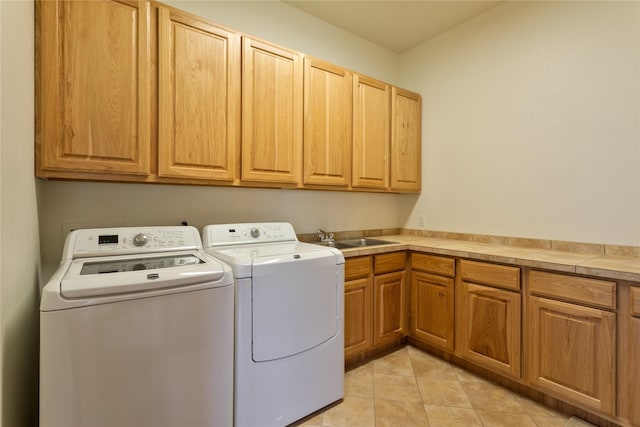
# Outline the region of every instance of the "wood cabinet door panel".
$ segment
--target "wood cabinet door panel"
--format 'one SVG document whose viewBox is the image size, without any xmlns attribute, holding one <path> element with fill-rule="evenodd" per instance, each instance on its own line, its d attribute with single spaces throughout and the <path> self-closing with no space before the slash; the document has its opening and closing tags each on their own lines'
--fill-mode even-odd
<svg viewBox="0 0 640 427">
<path fill-rule="evenodd" d="M 374 283 L 374 346 L 383 343 L 393 341 L 406 335 L 405 294 L 405 272 L 396 272 L 382 275 L 375 276 Z"/>
<path fill-rule="evenodd" d="M 38 122 L 36 137 L 38 169 L 117 173 L 146 175 L 150 173 L 150 84 L 149 3 L 108 1 L 98 2 L 64 1 L 43 1 L 38 3 Z"/>
<path fill-rule="evenodd" d="M 457 293 L 459 302 L 457 306 L 458 318 L 457 322 L 460 339 L 456 347 L 462 357 L 500 373 L 516 378 L 520 378 L 521 366 L 521 335 L 520 331 L 521 313 L 521 297 L 519 293 L 468 283 L 461 281 Z"/>
<path fill-rule="evenodd" d="M 160 7 L 159 12 L 159 117 L 159 176 L 186 177 L 231 181 L 237 177 L 237 153 L 239 141 L 240 109 L 240 38 L 238 34 L 178 12 Z"/>
<path fill-rule="evenodd" d="M 390 89 L 389 85 L 370 78 L 354 75 L 353 80 L 353 159 L 352 182 L 353 187 L 384 189 L 389 188 L 389 160 L 390 138 L 389 134 L 390 118 L 390 110 L 389 106 Z"/>
<path fill-rule="evenodd" d="M 630 299 L 631 305 L 630 310 L 632 315 L 638 317 L 640 317 L 640 288 L 636 287 L 630 287 Z"/>
<path fill-rule="evenodd" d="M 372 312 L 373 304 L 371 278 L 366 278 L 345 282 L 345 324 L 344 328 L 345 332 L 345 358 L 367 350 L 372 346 Z"/>
<path fill-rule="evenodd" d="M 302 128 L 303 66 L 301 54 L 243 36 L 242 68 L 242 180 L 252 181 L 297 184 L 301 181 L 302 155 Z"/>
<path fill-rule="evenodd" d="M 391 96 L 392 101 L 391 122 L 391 163 L 390 167 L 391 179 L 391 189 L 402 191 L 420 191 L 421 185 L 421 99 L 420 95 L 394 87 Z"/>
<path fill-rule="evenodd" d="M 411 323 L 410 328 L 412 336 L 420 340 L 446 350 L 453 351 L 454 347 L 454 279 L 421 272 L 413 271 L 411 283 Z"/>
<path fill-rule="evenodd" d="M 305 57 L 304 104 L 304 184 L 332 185 L 347 187 L 351 181 L 352 112 L 352 91 L 351 72 L 320 60 Z"/>
<path fill-rule="evenodd" d="M 629 389 L 628 393 L 629 411 L 629 416 L 631 424 L 635 426 L 640 426 L 640 338 L 640 313 L 636 313 L 636 317 L 630 317 L 629 332 L 629 353 L 627 356 L 629 371 Z M 638 293 L 640 293 L 640 288 L 633 288 Z"/>
<path fill-rule="evenodd" d="M 538 297 L 529 297 L 529 309 L 528 378 L 530 383 L 545 391 L 571 400 L 585 407 L 613 416 L 615 415 L 615 344 L 615 330 L 616 314 L 604 311 Z"/>
</svg>

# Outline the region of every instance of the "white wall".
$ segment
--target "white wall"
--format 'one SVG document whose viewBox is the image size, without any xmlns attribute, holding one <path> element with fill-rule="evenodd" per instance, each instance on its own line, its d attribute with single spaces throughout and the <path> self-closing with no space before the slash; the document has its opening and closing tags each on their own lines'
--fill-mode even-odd
<svg viewBox="0 0 640 427">
<path fill-rule="evenodd" d="M 505 2 L 403 54 L 400 67 L 403 85 L 423 94 L 423 192 L 419 198 L 402 198 L 402 213 L 407 228 L 418 228 L 418 215 L 425 215 L 425 229 L 562 240 L 635 245 L 640 245 L 640 32 L 640 7 L 638 2 Z"/>
<path fill-rule="evenodd" d="M 42 207 L 40 216 L 43 265 L 48 268 L 43 271 L 43 277 L 48 277 L 59 262 L 64 236 L 63 230 L 70 228 L 86 228 L 100 226 L 178 225 L 182 219 L 201 229 L 204 225 L 213 223 L 272 221 L 290 221 L 298 233 L 313 233 L 318 228 L 329 230 L 354 230 L 396 227 L 398 223 L 398 210 L 397 195 L 293 190 L 182 186 L 70 182 L 49 181 L 45 183 L 39 202 Z"/>
<path fill-rule="evenodd" d="M 63 242 L 63 231 L 69 228 L 69 224 L 82 227 L 152 225 L 176 225 L 182 218 L 197 227 L 216 222 L 264 221 L 290 221 L 298 233 L 313 233 L 318 227 L 330 231 L 357 230 L 371 228 L 394 228 L 400 225 L 398 195 L 318 191 L 282 190 L 212 187 L 43 181 L 39 200 L 41 228 L 43 278 L 48 278 L 59 263 Z M 306 53 L 371 76 L 393 83 L 397 75 L 397 55 L 277 1 L 253 2 L 196 1 L 192 2 L 173 1 L 168 4 L 234 29 Z"/>
<path fill-rule="evenodd" d="M 34 151 L 34 2 L 29 0 L 0 1 L 1 18 L 0 43 L 1 84 L 0 183 L 0 254 L 0 311 L 2 375 L 2 414 L 0 424 L 7 427 L 37 425 L 38 379 L 38 315 L 39 293 L 38 275 L 39 253 L 38 224 L 36 198 L 37 183 L 33 173 Z"/>
</svg>

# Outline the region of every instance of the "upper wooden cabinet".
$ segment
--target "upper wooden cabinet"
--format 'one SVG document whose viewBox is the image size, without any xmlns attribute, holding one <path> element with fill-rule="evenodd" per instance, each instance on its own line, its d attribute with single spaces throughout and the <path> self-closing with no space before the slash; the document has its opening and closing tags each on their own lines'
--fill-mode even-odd
<svg viewBox="0 0 640 427">
<path fill-rule="evenodd" d="M 233 181 L 237 176 L 240 135 L 240 35 L 178 11 L 160 7 L 158 16 L 159 40 L 159 151 L 158 176 Z"/>
<path fill-rule="evenodd" d="M 301 180 L 302 158 L 302 124 L 303 58 L 299 53 L 247 37 L 243 37 L 242 50 L 242 180 L 288 184 L 298 184 Z"/>
<path fill-rule="evenodd" d="M 116 0 L 92 1 L 58 0 L 36 0 L 36 175 L 42 178 L 327 189 L 384 192 L 420 192 L 420 96 L 312 57 L 247 36 L 159 2 Z"/>
<path fill-rule="evenodd" d="M 305 56 L 304 79 L 304 184 L 339 186 L 347 187 L 351 180 L 352 105 L 352 76 L 351 72 L 326 62 Z"/>
<path fill-rule="evenodd" d="M 370 78 L 355 74 L 353 80 L 353 157 L 352 186 L 356 188 L 389 189 L 389 162 L 390 136 L 389 132 L 390 120 L 390 99 L 391 87 L 386 83 Z"/>
<path fill-rule="evenodd" d="M 148 175 L 150 171 L 150 8 L 149 2 L 104 1 L 100 2 L 80 1 L 38 1 L 36 18 L 36 88 L 37 104 L 36 141 L 36 171 L 39 176 L 47 176 L 46 171 L 62 171 Z"/>
<path fill-rule="evenodd" d="M 392 88 L 391 121 L 391 160 L 390 164 L 391 178 L 391 190 L 420 192 L 421 186 L 421 95 L 394 87 Z"/>
</svg>

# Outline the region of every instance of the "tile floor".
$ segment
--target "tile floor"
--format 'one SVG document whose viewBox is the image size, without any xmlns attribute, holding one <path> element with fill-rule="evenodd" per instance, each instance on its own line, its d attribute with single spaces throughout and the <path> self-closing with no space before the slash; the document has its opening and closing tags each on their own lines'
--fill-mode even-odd
<svg viewBox="0 0 640 427">
<path fill-rule="evenodd" d="M 591 424 L 561 414 L 413 347 L 409 346 L 345 373 L 345 394 L 343 402 L 302 423 L 301 426 L 366 427 L 441 427 L 471 426 L 491 427 L 514 426 L 523 427 L 590 426 Z"/>
</svg>

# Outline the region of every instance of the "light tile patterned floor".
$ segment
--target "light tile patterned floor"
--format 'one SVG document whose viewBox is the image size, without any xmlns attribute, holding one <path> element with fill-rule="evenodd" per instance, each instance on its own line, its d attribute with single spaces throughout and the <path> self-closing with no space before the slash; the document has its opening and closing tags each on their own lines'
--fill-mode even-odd
<svg viewBox="0 0 640 427">
<path fill-rule="evenodd" d="M 506 426 L 529 427 L 551 427 L 587 425 L 559 413 L 413 347 L 407 346 L 393 353 L 345 373 L 345 394 L 343 402 L 304 422 L 302 426 L 362 427 L 451 427 L 462 426 L 501 427 Z"/>
</svg>

